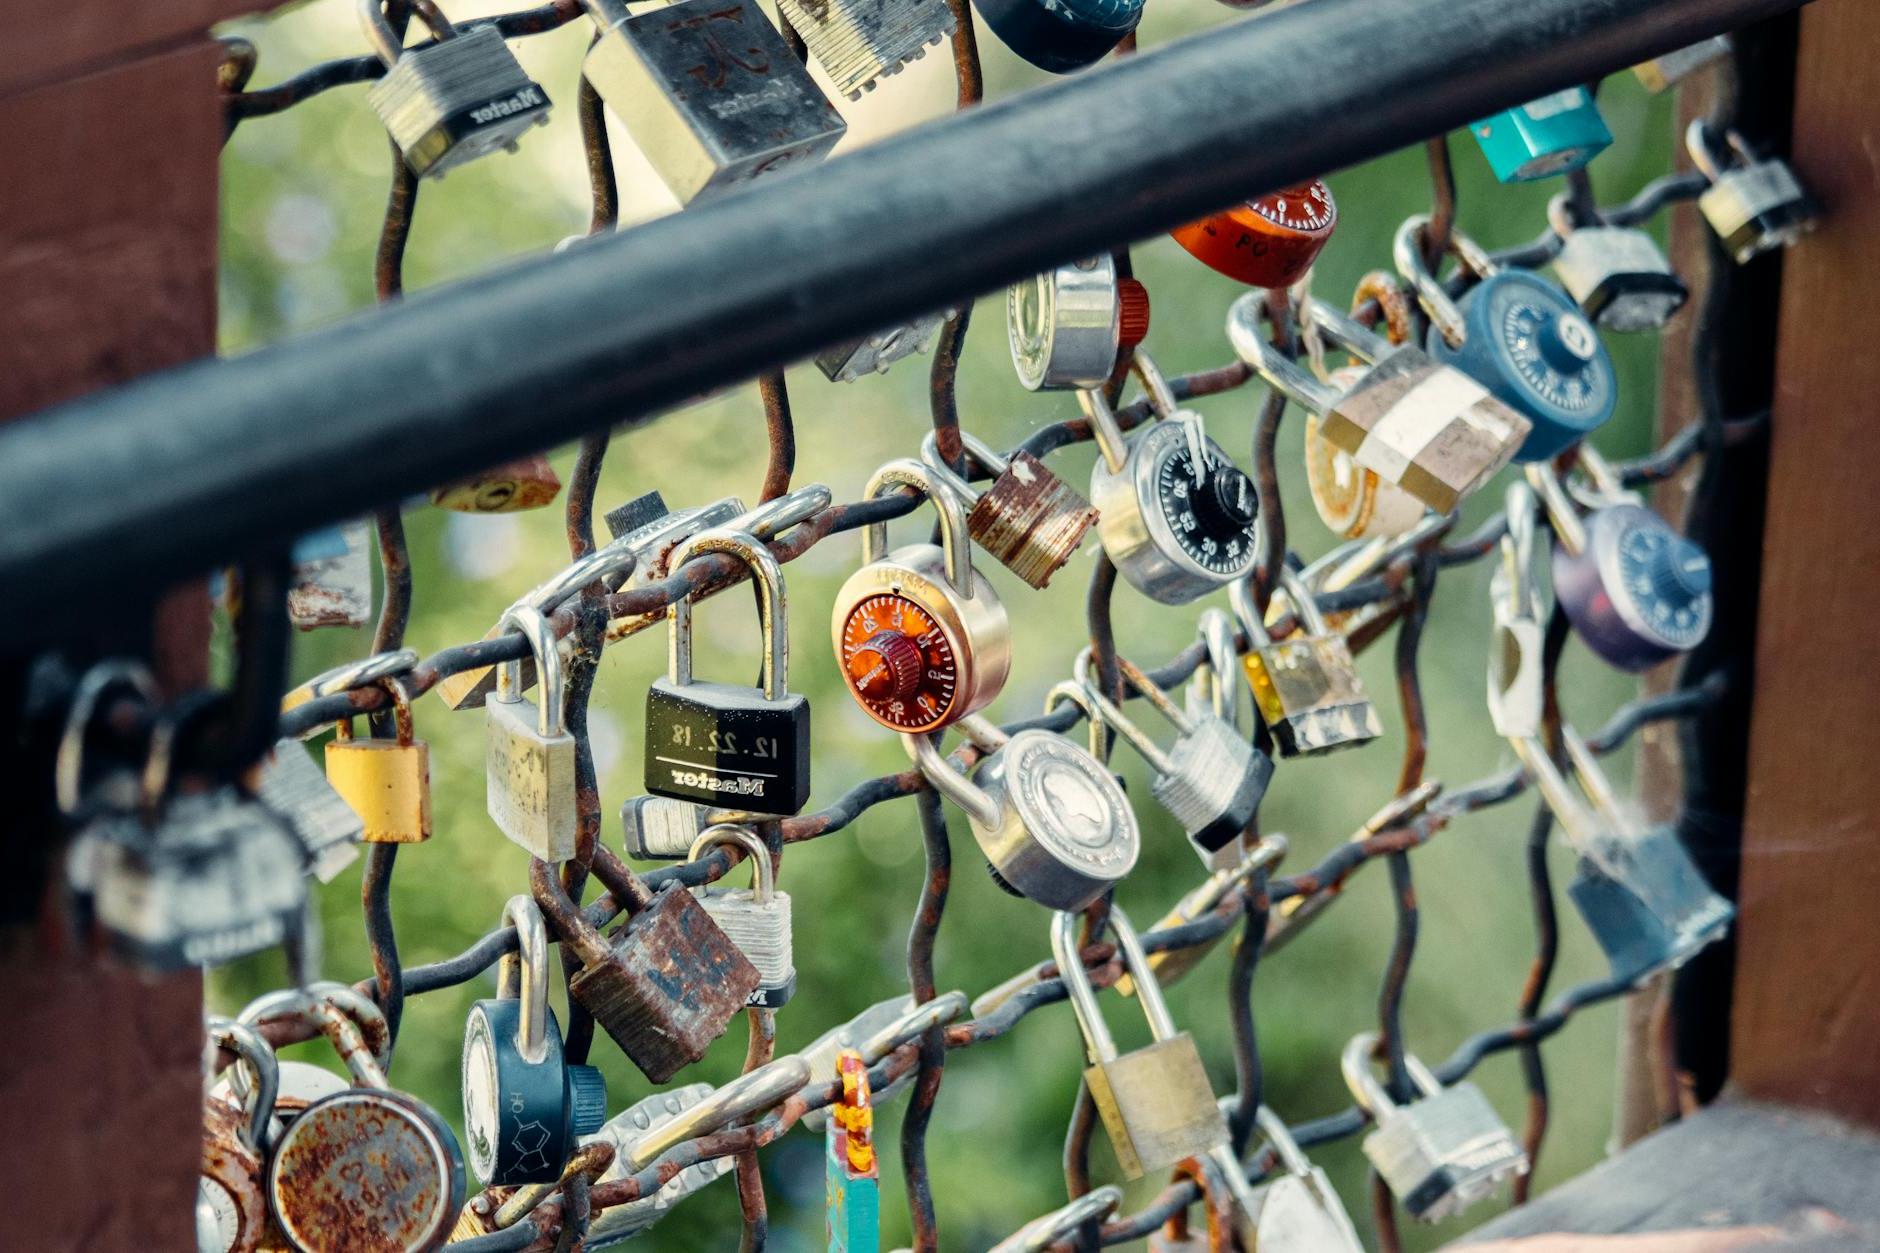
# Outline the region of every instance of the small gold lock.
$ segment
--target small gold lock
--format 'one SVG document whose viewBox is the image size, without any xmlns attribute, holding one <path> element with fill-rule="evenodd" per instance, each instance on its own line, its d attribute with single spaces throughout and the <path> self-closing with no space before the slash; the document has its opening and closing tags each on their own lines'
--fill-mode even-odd
<svg viewBox="0 0 1880 1253">
<path fill-rule="evenodd" d="M 395 739 L 353 738 L 350 719 L 338 723 L 336 738 L 325 746 L 325 766 L 329 783 L 358 815 L 364 825 L 363 841 L 371 843 L 419 843 L 431 838 L 432 827 L 428 745 L 414 738 L 409 690 L 401 679 L 389 676 L 378 680 L 393 698 L 397 731 Z"/>
</svg>

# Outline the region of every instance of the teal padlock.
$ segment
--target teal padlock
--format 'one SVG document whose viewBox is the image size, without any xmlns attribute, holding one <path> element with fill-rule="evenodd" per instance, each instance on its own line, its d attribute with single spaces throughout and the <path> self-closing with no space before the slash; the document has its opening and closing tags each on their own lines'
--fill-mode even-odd
<svg viewBox="0 0 1880 1253">
<path fill-rule="evenodd" d="M 1535 181 L 1582 167 L 1614 141 L 1588 89 L 1574 86 L 1472 123 L 1470 129 L 1498 179 L 1504 183 Z"/>
<path fill-rule="evenodd" d="M 842 1095 L 833 1107 L 826 1129 L 826 1228 L 828 1253 L 879 1253 L 880 1214 L 879 1169 L 873 1143 L 873 1110 L 866 1066 L 859 1051 L 847 1048 L 838 1054 L 836 1070 L 842 1084 Z"/>
</svg>

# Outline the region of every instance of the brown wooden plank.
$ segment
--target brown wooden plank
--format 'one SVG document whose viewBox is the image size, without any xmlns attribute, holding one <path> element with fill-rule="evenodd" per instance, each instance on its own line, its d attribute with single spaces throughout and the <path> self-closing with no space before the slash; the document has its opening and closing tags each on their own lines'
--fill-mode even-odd
<svg viewBox="0 0 1880 1253">
<path fill-rule="evenodd" d="M 193 43 L 213 24 L 236 16 L 273 7 L 264 0 L 158 0 L 142 3 L 119 3 L 114 0 L 84 0 L 76 3 L 48 4 L 41 0 L 0 0 L 0 48 L 7 52 L 0 60 L 0 94 L 74 77 L 79 73 Z"/>
</svg>

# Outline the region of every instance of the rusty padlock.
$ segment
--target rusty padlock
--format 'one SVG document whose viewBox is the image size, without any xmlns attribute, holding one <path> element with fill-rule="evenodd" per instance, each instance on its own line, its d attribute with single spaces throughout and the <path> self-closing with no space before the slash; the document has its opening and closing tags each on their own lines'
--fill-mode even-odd
<svg viewBox="0 0 1880 1253">
<path fill-rule="evenodd" d="M 279 1088 L 279 1071 L 274 1052 L 256 1030 L 230 1019 L 212 1016 L 205 1022 L 210 1043 L 236 1054 L 236 1065 L 253 1071 L 245 1098 L 229 1099 L 212 1092 L 204 1103 L 203 1152 L 198 1194 L 198 1246 L 222 1253 L 250 1253 L 259 1248 L 269 1223 L 264 1181 L 270 1128 Z"/>
<path fill-rule="evenodd" d="M 465 479 L 435 488 L 430 493 L 432 503 L 440 507 L 466 513 L 509 513 L 545 507 L 555 501 L 562 483 L 544 455 L 536 453 L 506 462 Z"/>
</svg>

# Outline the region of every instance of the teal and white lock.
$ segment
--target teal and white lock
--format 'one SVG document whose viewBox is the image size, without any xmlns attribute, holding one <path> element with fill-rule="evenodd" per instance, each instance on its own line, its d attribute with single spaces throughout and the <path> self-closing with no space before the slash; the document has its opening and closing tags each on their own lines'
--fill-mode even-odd
<svg viewBox="0 0 1880 1253">
<path fill-rule="evenodd" d="M 1432 324 L 1425 349 L 1437 361 L 1461 370 L 1529 419 L 1533 427 L 1513 459 L 1519 462 L 1544 461 L 1578 442 L 1612 417 L 1617 401 L 1616 371 L 1597 332 L 1570 295 L 1550 281 L 1525 270 L 1503 269 L 1473 240 L 1454 232 L 1448 245 L 1462 269 L 1481 280 L 1455 301 L 1422 258 L 1422 240 L 1430 218 L 1421 214 L 1405 220 L 1395 236 L 1393 253 L 1398 272 L 1410 282 Z"/>
<path fill-rule="evenodd" d="M 1584 87 L 1571 87 L 1472 123 L 1470 129 L 1499 181 L 1506 183 L 1536 181 L 1583 167 L 1614 140 L 1590 92 Z"/>
</svg>

